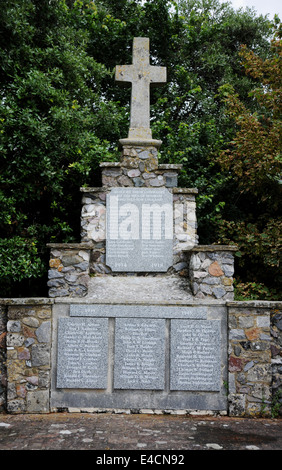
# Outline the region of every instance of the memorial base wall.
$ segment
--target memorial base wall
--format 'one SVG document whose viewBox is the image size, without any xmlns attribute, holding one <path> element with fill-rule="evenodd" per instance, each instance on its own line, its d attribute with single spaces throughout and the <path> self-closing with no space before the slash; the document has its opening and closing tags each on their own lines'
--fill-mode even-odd
<svg viewBox="0 0 282 470">
<path fill-rule="evenodd" d="M 227 398 L 225 386 L 227 375 L 226 307 L 218 305 L 214 308 L 210 306 L 126 304 L 58 304 L 53 307 L 53 362 L 57 364 L 52 374 L 51 409 L 66 408 L 79 408 L 125 409 L 138 410 L 145 409 L 166 410 L 193 409 L 227 411 Z"/>
<path fill-rule="evenodd" d="M 0 413 L 46 413 L 62 411 L 115 412 L 190 413 L 197 411 L 227 414 L 231 416 L 273 417 L 282 415 L 282 302 L 200 302 L 165 304 L 94 304 L 78 299 L 45 299 L 2 299 L 0 303 Z M 95 378 L 89 371 L 96 368 Z M 204 348 L 200 351 L 196 350 L 200 343 Z M 82 375 L 77 374 L 79 366 L 82 370 Z M 148 365 L 142 369 L 142 361 Z M 115 347 L 121 339 L 122 345 Z"/>
</svg>

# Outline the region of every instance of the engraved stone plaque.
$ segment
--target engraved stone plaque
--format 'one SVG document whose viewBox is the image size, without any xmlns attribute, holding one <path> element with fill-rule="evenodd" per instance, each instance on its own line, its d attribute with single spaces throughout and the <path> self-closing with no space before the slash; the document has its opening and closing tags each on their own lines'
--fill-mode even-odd
<svg viewBox="0 0 282 470">
<path fill-rule="evenodd" d="M 108 369 L 107 365 L 108 347 L 108 319 L 104 318 L 60 318 L 58 325 L 58 349 L 57 372 L 57 387 L 62 388 L 103 389 L 107 387 L 107 377 Z"/>
<path fill-rule="evenodd" d="M 171 390 L 206 391 L 220 391 L 221 352 L 220 326 L 220 322 L 216 320 L 212 321 L 202 320 L 171 320 L 171 379 L 170 386 Z"/>
<path fill-rule="evenodd" d="M 175 318 L 198 319 L 207 319 L 207 307 L 200 306 L 186 307 L 188 306 L 148 305 L 132 305 L 118 304 L 114 305 L 110 304 L 70 304 L 70 316 L 73 317 L 137 317 L 147 318 L 145 317 L 154 318 Z"/>
<path fill-rule="evenodd" d="M 173 203 L 172 194 L 165 188 L 118 188 L 112 188 L 111 193 L 107 195 L 107 223 L 106 246 L 106 264 L 115 272 L 165 272 L 173 264 Z"/>
<path fill-rule="evenodd" d="M 165 355 L 165 321 L 160 319 L 121 318 L 116 318 L 115 345 L 114 389 L 164 389 Z"/>
</svg>

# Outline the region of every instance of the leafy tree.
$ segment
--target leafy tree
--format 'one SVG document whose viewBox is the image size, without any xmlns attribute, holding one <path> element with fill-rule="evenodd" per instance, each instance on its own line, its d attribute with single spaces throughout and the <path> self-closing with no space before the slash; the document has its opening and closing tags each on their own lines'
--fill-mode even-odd
<svg viewBox="0 0 282 470">
<path fill-rule="evenodd" d="M 266 60 L 262 59 L 244 45 L 240 52 L 246 72 L 254 77 L 260 82 L 260 86 L 251 91 L 250 95 L 256 103 L 256 110 L 252 112 L 241 102 L 237 94 L 228 92 L 226 98 L 229 115 L 236 121 L 237 131 L 231 143 L 232 147 L 222 152 L 220 159 L 222 166 L 231 171 L 236 178 L 241 190 L 245 192 L 251 192 L 265 200 L 273 196 L 277 195 L 277 182 L 279 185 L 281 174 L 281 132 L 282 128 L 281 115 L 281 104 L 282 84 L 281 80 L 282 64 L 282 40 L 274 39 L 271 43 L 272 56 Z M 272 199 L 271 203 L 277 206 L 277 202 Z"/>
<path fill-rule="evenodd" d="M 11 256 L 7 256 L 7 250 L 13 250 L 13 244 L 20 247 L 25 239 L 38 251 L 33 262 L 39 257 L 47 268 L 45 245 L 49 240 L 66 241 L 73 240 L 79 235 L 79 222 L 80 206 L 79 185 L 97 181 L 97 168 L 100 160 L 109 157 L 109 144 L 101 131 L 102 127 L 118 134 L 119 112 L 113 104 L 101 100 L 101 80 L 110 73 L 104 65 L 97 62 L 87 52 L 89 34 L 87 28 L 83 27 L 83 13 L 79 8 L 80 2 L 73 2 L 69 5 L 63 0 L 29 0 L 17 1 L 9 0 L 1 5 L 1 40 L 0 59 L 1 63 L 0 160 L 0 233 L 3 240 L 9 240 L 1 260 L 6 264 L 1 272 L 1 280 L 8 271 L 12 273 L 15 281 L 22 280 L 18 275 L 22 265 L 17 256 L 11 266 Z M 95 7 L 90 1 L 86 5 L 91 11 L 93 24 L 97 30 L 103 30 L 103 20 L 95 15 Z M 43 268 L 36 273 L 27 248 L 27 263 L 31 270 L 25 269 L 26 277 L 36 277 L 43 272 Z"/>
<path fill-rule="evenodd" d="M 160 149 L 161 162 L 184 164 L 179 183 L 183 186 L 195 186 L 199 188 L 198 207 L 199 232 L 202 243 L 210 243 L 216 238 L 216 227 L 212 222 L 216 220 L 216 216 L 225 206 L 226 192 L 230 192 L 230 179 L 216 163 L 214 158 L 227 141 L 231 140 L 234 130 L 230 118 L 226 114 L 217 89 L 225 83 L 231 83 L 238 91 L 243 102 L 252 106 L 252 101 L 247 94 L 255 86 L 255 79 L 244 74 L 238 53 L 243 42 L 260 54 L 267 55 L 269 48 L 269 38 L 272 32 L 271 21 L 249 9 L 236 11 L 227 3 L 223 4 L 217 0 L 180 0 L 176 2 L 165 0 L 147 0 L 142 7 L 139 2 L 120 0 L 116 2 L 109 0 L 99 0 L 99 4 L 103 6 L 108 12 L 121 20 L 123 24 L 122 36 L 116 34 L 115 41 L 111 43 L 111 55 L 106 50 L 105 61 L 111 56 L 110 62 L 105 62 L 110 68 L 119 63 L 130 63 L 132 38 L 137 35 L 150 37 L 151 60 L 153 64 L 166 65 L 168 72 L 167 84 L 152 91 L 151 124 L 154 136 L 161 139 L 163 143 Z M 129 119 L 129 93 L 107 82 L 106 95 L 122 105 L 128 116 L 122 136 L 126 136 Z M 93 47 L 89 52 L 95 57 L 97 48 Z"/>
<path fill-rule="evenodd" d="M 252 294 L 264 298 L 268 295 L 281 297 L 281 286 L 282 274 L 281 270 L 282 226 L 281 204 L 282 198 L 281 176 L 282 172 L 281 141 L 282 130 L 281 111 L 282 83 L 281 79 L 282 65 L 282 42 L 278 33 L 271 42 L 271 55 L 265 60 L 243 45 L 240 53 L 246 72 L 257 80 L 258 86 L 249 94 L 255 104 L 255 111 L 251 111 L 232 90 L 227 92 L 224 86 L 223 91 L 228 113 L 234 120 L 236 128 L 236 133 L 228 148 L 220 153 L 219 161 L 223 168 L 229 172 L 238 187 L 238 198 L 237 205 L 240 209 L 239 217 L 234 220 L 220 220 L 221 239 L 227 242 L 238 243 L 240 250 L 238 254 L 240 258 L 239 266 L 242 281 L 250 281 L 250 272 L 254 282 L 250 284 L 248 290 L 240 283 L 239 287 L 243 290 L 244 295 Z"/>
<path fill-rule="evenodd" d="M 129 119 L 129 91 L 118 87 L 114 80 L 115 64 L 131 63 L 133 36 L 149 36 L 152 63 L 166 66 L 168 70 L 167 85 L 153 90 L 151 108 L 153 135 L 163 141 L 160 156 L 161 162 L 182 163 L 181 185 L 199 187 L 198 210 L 199 230 L 201 243 L 209 243 L 218 239 L 217 216 L 222 214 L 229 221 L 238 220 L 242 208 L 236 201 L 238 189 L 228 169 L 222 169 L 215 157 L 235 135 L 232 119 L 225 111 L 218 88 L 228 83 L 232 85 L 247 108 L 254 111 L 256 106 L 255 99 L 248 95 L 257 82 L 257 78 L 245 75 L 238 53 L 242 42 L 264 59 L 269 53 L 269 38 L 272 32 L 271 21 L 250 11 L 234 11 L 229 4 L 222 4 L 217 0 L 148 0 L 144 2 L 140 0 L 8 0 L 1 6 L 0 21 L 0 94 L 0 231 L 3 268 L 0 274 L 0 281 L 14 278 L 19 284 L 18 295 L 27 295 L 27 290 L 22 281 L 36 278 L 36 272 L 46 274 L 48 262 L 45 246 L 48 241 L 80 241 L 80 198 L 79 187 L 85 184 L 100 185 L 98 166 L 100 161 L 118 159 L 117 142 L 127 135 Z M 13 243 L 22 254 L 22 242 L 27 244 L 26 263 L 12 263 Z M 42 278 L 42 287 L 38 281 L 29 284 L 40 286 L 36 292 L 29 290 L 30 294 L 46 295 L 46 279 Z"/>
<path fill-rule="evenodd" d="M 216 0 L 196 1 L 180 1 L 178 15 L 183 24 L 181 30 L 175 38 L 169 65 L 168 91 L 163 98 L 163 104 L 160 108 L 159 120 L 155 126 L 159 131 L 164 144 L 161 149 L 163 161 L 182 163 L 184 167 L 181 181 L 182 185 L 199 187 L 198 205 L 199 231 L 202 243 L 210 243 L 215 239 L 216 235 L 212 222 L 217 213 L 225 206 L 226 192 L 230 192 L 230 182 L 227 176 L 216 163 L 214 158 L 226 142 L 231 139 L 234 131 L 229 118 L 223 111 L 218 89 L 223 84 L 230 83 L 236 88 L 241 99 L 252 106 L 248 93 L 253 87 L 255 82 L 252 77 L 246 77 L 242 68 L 238 54 L 242 41 L 260 53 L 267 54 L 269 47 L 267 38 L 271 32 L 270 24 L 265 18 L 257 16 L 250 10 L 236 12 L 227 4 L 222 4 Z"/>
</svg>

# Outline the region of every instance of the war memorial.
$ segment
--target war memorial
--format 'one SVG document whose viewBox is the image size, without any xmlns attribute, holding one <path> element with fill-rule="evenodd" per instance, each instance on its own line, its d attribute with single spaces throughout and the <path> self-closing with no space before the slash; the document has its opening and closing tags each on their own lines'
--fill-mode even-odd
<svg viewBox="0 0 282 470">
<path fill-rule="evenodd" d="M 150 88 L 166 82 L 166 68 L 150 65 L 149 38 L 133 38 L 132 64 L 116 66 L 116 83 L 131 87 L 131 110 L 128 136 L 120 140 L 120 162 L 101 162 L 102 187 L 82 187 L 81 238 L 79 243 L 49 243 L 50 255 L 48 281 L 49 297 L 44 299 L 0 299 L 0 318 L 6 318 L 7 413 L 48 413 L 63 410 L 90 411 L 173 413 L 178 412 L 208 411 L 235 416 L 256 416 L 270 413 L 274 384 L 280 380 L 281 356 L 273 354 L 281 338 L 280 302 L 234 302 L 233 283 L 235 246 L 201 245 L 197 233 L 196 188 L 178 188 L 178 175 L 182 165 L 158 163 L 158 150 L 162 142 L 153 138 L 150 126 Z"/>
</svg>

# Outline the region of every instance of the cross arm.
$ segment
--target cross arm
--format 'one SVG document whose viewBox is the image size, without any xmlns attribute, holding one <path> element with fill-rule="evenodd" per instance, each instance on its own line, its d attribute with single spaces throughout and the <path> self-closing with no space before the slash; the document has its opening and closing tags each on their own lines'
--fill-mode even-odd
<svg viewBox="0 0 282 470">
<path fill-rule="evenodd" d="M 167 79 L 167 69 L 166 67 L 158 66 L 150 66 L 150 82 L 151 86 L 157 86 L 163 83 L 166 83 Z"/>
<path fill-rule="evenodd" d="M 132 65 L 117 65 L 115 69 L 115 80 L 120 83 L 120 85 L 128 86 L 132 83 L 133 69 L 132 71 L 133 67 Z"/>
</svg>

